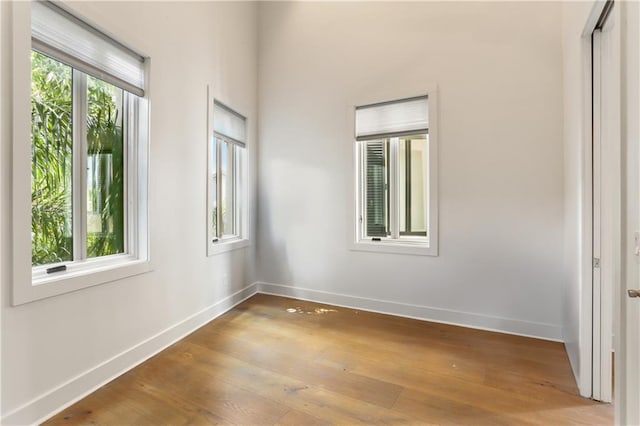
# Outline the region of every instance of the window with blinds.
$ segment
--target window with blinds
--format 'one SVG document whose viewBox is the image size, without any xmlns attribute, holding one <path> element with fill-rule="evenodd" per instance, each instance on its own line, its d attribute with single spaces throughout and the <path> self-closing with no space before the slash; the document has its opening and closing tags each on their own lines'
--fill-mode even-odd
<svg viewBox="0 0 640 426">
<path fill-rule="evenodd" d="M 356 230 L 357 242 L 381 244 L 385 246 L 396 244 L 429 247 L 433 230 L 429 225 L 434 219 L 433 211 L 434 201 L 431 197 L 435 194 L 432 178 L 429 152 L 432 148 L 430 121 L 429 95 L 414 97 L 359 106 L 355 106 L 355 137 L 358 172 L 357 177 L 357 225 Z"/>
<path fill-rule="evenodd" d="M 209 242 L 208 253 L 213 254 L 225 246 L 228 247 L 244 239 L 246 235 L 246 181 L 244 177 L 246 144 L 246 118 L 228 106 L 215 99 L 212 102 L 212 132 L 209 143 L 209 150 L 208 209 L 207 220 Z"/>
<path fill-rule="evenodd" d="M 146 103 L 143 99 L 145 88 L 145 58 L 83 21 L 55 3 L 47 1 L 33 1 L 31 5 L 31 110 L 32 274 L 33 280 L 40 282 L 69 273 L 89 272 L 110 262 L 126 263 L 146 258 L 146 232 L 142 225 L 146 212 L 145 174 L 146 150 Z"/>
<path fill-rule="evenodd" d="M 31 1 L 32 49 L 68 65 L 77 70 L 123 89 L 138 96 L 144 96 L 145 82 L 145 58 L 97 29 L 76 17 L 53 2 L 47 1 Z"/>
<path fill-rule="evenodd" d="M 428 96 L 418 97 L 379 103 L 361 106 L 356 107 L 356 140 L 360 141 L 388 137 L 400 136 L 414 134 L 428 133 Z"/>
</svg>

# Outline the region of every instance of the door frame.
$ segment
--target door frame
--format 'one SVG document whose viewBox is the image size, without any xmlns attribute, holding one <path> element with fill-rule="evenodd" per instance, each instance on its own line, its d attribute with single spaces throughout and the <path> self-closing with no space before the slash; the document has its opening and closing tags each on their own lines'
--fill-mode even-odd
<svg viewBox="0 0 640 426">
<path fill-rule="evenodd" d="M 626 288 L 637 288 L 640 284 L 640 255 L 636 254 L 636 248 L 640 247 L 640 217 L 640 118 L 640 3 L 618 1 L 619 46 L 620 134 L 620 242 L 618 246 L 620 265 L 620 280 L 613 288 L 613 311 L 615 363 L 615 424 L 640 424 L 640 366 L 640 336 L 640 324 L 636 323 L 640 315 L 640 306 L 626 296 Z M 593 303 L 591 292 L 593 282 L 591 272 L 592 234 L 592 157 L 591 108 L 592 94 L 590 83 L 591 71 L 590 36 L 605 5 L 605 0 L 594 0 L 582 34 L 583 85 L 582 90 L 583 98 L 582 221 L 580 307 L 579 374 L 578 374 L 580 394 L 590 398 L 593 384 L 591 371 L 594 365 L 592 356 L 593 340 Z"/>
<path fill-rule="evenodd" d="M 598 162 L 607 170 L 594 176 L 594 145 L 599 144 L 594 139 L 594 121 L 593 108 L 595 97 L 593 82 L 593 42 L 592 35 L 600 23 L 601 17 L 610 4 L 609 0 L 594 0 L 582 33 L 583 100 L 582 193 L 581 272 L 580 317 L 578 388 L 581 396 L 611 402 L 611 380 L 612 369 L 610 356 L 602 355 L 610 351 L 614 324 L 620 323 L 614 317 L 614 301 L 620 293 L 619 285 L 613 285 L 616 268 L 610 261 L 615 258 L 615 246 L 621 242 L 619 236 L 614 236 L 613 227 L 601 227 L 602 222 L 597 216 L 594 220 L 594 189 L 599 190 L 604 176 L 608 179 L 602 192 L 610 196 L 616 181 L 612 176 L 616 170 L 609 157 L 605 163 Z M 601 242 L 606 242 L 608 260 L 605 271 L 600 268 L 594 268 L 594 249 L 601 250 Z M 601 285 L 603 280 L 594 280 L 595 269 L 600 274 L 605 273 L 607 285 Z M 620 7 L 614 7 L 613 11 L 620 22 Z M 607 211 L 609 220 L 616 215 L 615 211 Z M 599 179 L 598 186 L 594 185 L 594 177 Z M 609 383 L 608 387 L 602 387 L 603 383 Z M 597 233 L 594 225 L 600 226 Z M 620 177 L 616 184 L 620 187 Z M 619 384 L 616 380 L 616 392 Z M 594 237 L 598 237 L 594 244 Z M 618 335 L 617 328 L 614 334 Z M 599 196 L 595 202 L 599 202 Z"/>
<path fill-rule="evenodd" d="M 613 301 L 609 304 L 613 311 L 613 323 L 615 359 L 615 424 L 640 424 L 640 406 L 638 402 L 640 391 L 640 345 L 639 341 L 640 325 L 636 322 L 640 316 L 640 306 L 626 295 L 626 288 L 637 288 L 640 284 L 640 255 L 636 254 L 636 248 L 640 247 L 640 160 L 640 71 L 640 4 L 636 2 L 620 2 L 614 10 L 617 15 L 618 34 L 617 39 L 619 54 L 616 60 L 619 65 L 617 86 L 620 93 L 618 102 L 619 150 L 617 154 L 620 167 L 619 181 L 620 203 L 618 242 L 612 245 L 620 262 L 619 278 L 611 288 Z M 589 289 L 593 288 L 593 280 L 590 273 L 591 265 L 589 257 L 593 250 L 592 240 L 588 234 L 592 231 L 593 219 L 590 210 L 593 179 L 589 146 L 593 145 L 589 109 L 593 94 L 586 78 L 583 94 L 590 94 L 584 98 L 584 131 L 583 196 L 583 253 L 581 270 L 583 274 L 580 323 L 580 391 L 583 396 L 595 397 L 593 376 L 589 374 L 588 368 L 602 368 L 589 353 L 594 346 L 593 335 L 585 330 L 592 328 L 595 320 L 592 301 L 588 301 Z M 596 0 L 594 4 L 583 34 L 583 41 L 587 42 L 605 5 L 604 0 Z M 585 70 L 591 70 L 591 61 L 584 59 Z"/>
<path fill-rule="evenodd" d="M 593 254 L 594 264 L 592 270 L 593 290 L 593 329 L 592 398 L 604 402 L 612 402 L 613 394 L 612 384 L 613 368 L 612 358 L 614 327 L 614 302 L 620 291 L 621 202 L 620 109 L 620 6 L 614 7 L 614 2 L 607 2 L 592 35 L 592 149 L 593 196 L 592 200 L 593 240 Z"/>
</svg>

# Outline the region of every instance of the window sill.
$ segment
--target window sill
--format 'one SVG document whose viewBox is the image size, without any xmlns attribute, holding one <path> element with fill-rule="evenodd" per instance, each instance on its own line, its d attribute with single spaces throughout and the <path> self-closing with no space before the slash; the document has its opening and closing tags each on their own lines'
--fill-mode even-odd
<svg viewBox="0 0 640 426">
<path fill-rule="evenodd" d="M 437 247 L 430 246 L 429 242 L 419 243 L 411 243 L 399 241 L 393 241 L 385 240 L 379 241 L 361 240 L 351 245 L 350 250 L 355 251 L 376 252 L 380 253 L 401 254 L 427 256 L 438 256 Z"/>
<path fill-rule="evenodd" d="M 214 243 L 209 244 L 207 255 L 212 256 L 250 246 L 250 241 L 247 239 L 234 238 L 234 239 L 225 240 L 223 239 L 218 241 Z"/>
<path fill-rule="evenodd" d="M 46 298 L 60 295 L 93 286 L 119 280 L 151 271 L 152 267 L 149 261 L 136 259 L 129 256 L 118 256 L 106 261 L 91 262 L 84 265 L 72 265 L 69 270 L 48 275 L 36 274 L 29 282 L 14 287 L 13 305 L 19 305 Z"/>
</svg>

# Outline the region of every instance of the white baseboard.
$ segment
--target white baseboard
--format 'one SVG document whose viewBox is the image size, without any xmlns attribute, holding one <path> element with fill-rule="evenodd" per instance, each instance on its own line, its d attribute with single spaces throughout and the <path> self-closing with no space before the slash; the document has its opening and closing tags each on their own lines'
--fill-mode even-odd
<svg viewBox="0 0 640 426">
<path fill-rule="evenodd" d="M 257 293 L 268 294 L 282 296 L 368 311 L 428 321 L 448 324 L 503 333 L 524 336 L 553 341 L 562 342 L 562 328 L 556 325 L 496 317 L 410 304 L 359 297 L 310 289 L 263 282 L 257 282 Z"/>
<path fill-rule="evenodd" d="M 38 424 L 56 414 L 119 376 L 123 374 L 232 308 L 256 293 L 257 285 L 254 283 L 200 311 L 125 351 L 84 372 L 27 403 L 8 413 L 1 419 L 0 424 L 7 426 L 12 425 L 25 425 Z"/>
</svg>

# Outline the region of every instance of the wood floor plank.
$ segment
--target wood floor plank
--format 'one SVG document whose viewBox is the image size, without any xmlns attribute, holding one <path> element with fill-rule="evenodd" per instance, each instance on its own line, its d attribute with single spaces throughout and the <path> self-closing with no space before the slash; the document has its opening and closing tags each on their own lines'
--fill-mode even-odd
<svg viewBox="0 0 640 426">
<path fill-rule="evenodd" d="M 295 410 L 289 410 L 276 424 L 276 426 L 297 426 L 301 425 L 312 426 L 327 426 L 331 424 L 330 422 L 323 420 L 311 415 Z"/>
<path fill-rule="evenodd" d="M 495 413 L 477 406 L 473 403 L 460 402 L 449 398 L 445 395 L 435 395 L 431 393 L 427 394 L 413 390 L 406 390 L 400 396 L 394 409 L 401 412 L 409 414 L 418 421 L 428 423 L 446 425 L 467 424 L 482 425 L 486 424 L 499 425 L 508 425 L 513 424 L 513 420 L 505 415 L 501 418 L 496 418 Z"/>
<path fill-rule="evenodd" d="M 213 347 L 217 351 L 268 370 L 289 376 L 301 381 L 323 387 L 334 392 L 387 408 L 391 408 L 402 390 L 401 386 L 370 377 L 357 374 L 344 368 L 338 368 L 317 362 L 310 365 L 309 360 L 315 360 L 318 354 L 311 350 L 307 350 L 299 345 L 293 350 L 284 350 L 264 344 L 259 341 L 242 340 L 229 335 L 209 332 L 195 334 L 190 340 L 205 347 Z M 223 345 L 217 344 L 222 341 Z"/>
<path fill-rule="evenodd" d="M 188 342 L 182 342 L 177 345 L 181 353 L 168 355 L 173 359 L 178 356 L 187 357 L 193 359 L 193 368 L 198 369 L 203 375 L 210 375 L 216 379 L 229 383 L 233 383 L 244 389 L 275 401 L 302 412 L 328 420 L 333 423 L 344 424 L 360 423 L 371 424 L 385 409 L 373 404 L 363 402 L 361 398 L 354 398 L 335 393 L 316 384 L 302 381 L 287 375 L 273 372 L 216 351 L 215 348 L 208 348 Z"/>
<path fill-rule="evenodd" d="M 613 423 L 613 407 L 579 397 L 564 347 L 559 343 L 408 319 L 268 295 L 256 295 L 119 378 L 53 417 L 45 424 L 66 425 L 313 425 L 346 424 L 532 425 L 609 424 Z"/>
<path fill-rule="evenodd" d="M 143 426 L 164 425 L 226 425 L 231 423 L 212 413 L 192 405 L 185 401 L 168 396 L 153 387 L 137 379 L 133 373 L 129 372 L 70 407 L 46 423 L 54 425 L 84 425 L 88 424 L 109 425 L 139 425 Z"/>
<path fill-rule="evenodd" d="M 248 392 L 237 385 L 221 379 L 221 375 L 205 374 L 193 366 L 193 357 L 183 353 L 175 352 L 164 357 L 153 359 L 134 370 L 134 374 L 145 383 L 150 383 L 157 387 L 164 385 L 163 392 L 171 397 L 189 401 L 193 405 L 211 412 L 228 423 L 239 424 L 273 424 L 290 410 L 284 406 L 253 392 Z M 178 350 L 182 346 L 178 345 L 173 350 Z"/>
</svg>

